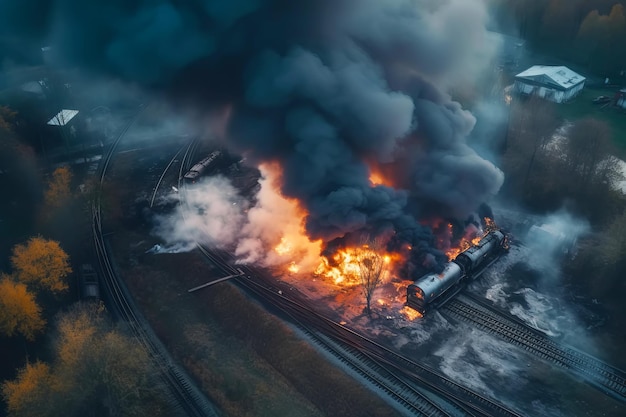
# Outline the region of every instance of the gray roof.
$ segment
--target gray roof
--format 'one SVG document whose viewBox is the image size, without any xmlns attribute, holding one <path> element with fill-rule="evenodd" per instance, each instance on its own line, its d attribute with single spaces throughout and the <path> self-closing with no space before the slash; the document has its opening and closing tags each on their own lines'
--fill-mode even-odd
<svg viewBox="0 0 626 417">
<path fill-rule="evenodd" d="M 516 79 L 526 80 L 555 87 L 560 87 L 560 89 L 567 89 L 576 86 L 585 80 L 586 78 L 564 66 L 554 66 L 536 65 L 516 75 Z"/>
<path fill-rule="evenodd" d="M 48 125 L 59 126 L 64 126 L 72 120 L 79 112 L 78 110 L 63 109 L 47 122 Z"/>
</svg>

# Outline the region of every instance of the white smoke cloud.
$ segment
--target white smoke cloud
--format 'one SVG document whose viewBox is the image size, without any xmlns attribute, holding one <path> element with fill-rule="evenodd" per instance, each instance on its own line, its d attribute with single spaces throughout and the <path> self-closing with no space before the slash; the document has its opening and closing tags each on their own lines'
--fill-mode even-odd
<svg viewBox="0 0 626 417">
<path fill-rule="evenodd" d="M 539 271 L 544 272 L 546 277 L 551 280 L 557 280 L 560 273 L 560 262 L 565 256 L 573 257 L 576 250 L 576 244 L 580 236 L 590 231 L 589 223 L 584 219 L 578 218 L 570 213 L 566 209 L 562 209 L 557 212 L 541 217 L 528 231 L 523 241 L 529 248 L 533 258 L 529 260 L 529 264 L 535 269 Z"/>
<path fill-rule="evenodd" d="M 303 218 L 301 210 L 295 201 L 286 199 L 277 192 L 278 188 L 276 174 L 270 167 L 261 167 L 262 177 L 259 181 L 261 187 L 256 197 L 256 204 L 252 207 L 248 201 L 244 199 L 228 179 L 221 176 L 207 177 L 185 191 L 180 203 L 172 214 L 156 216 L 153 232 L 165 242 L 150 249 L 148 253 L 175 253 L 193 250 L 198 243 L 212 247 L 232 251 L 240 263 L 255 263 L 265 266 L 281 265 L 293 262 L 302 270 L 312 270 L 318 265 L 321 248 L 321 242 L 310 242 L 304 233 Z M 174 194 L 170 199 L 180 197 Z M 273 250 L 278 246 L 280 250 Z"/>
<path fill-rule="evenodd" d="M 182 204 L 178 205 L 174 213 L 169 215 L 160 215 L 155 217 L 156 226 L 152 231 L 165 241 L 165 246 L 160 252 L 169 252 L 168 248 L 174 248 L 178 251 L 190 251 L 199 243 L 222 249 L 228 249 L 236 242 L 240 231 L 246 220 L 244 212 L 247 207 L 247 203 L 238 193 L 227 178 L 219 176 L 205 178 L 193 187 L 186 190 Z"/>
<path fill-rule="evenodd" d="M 301 210 L 295 201 L 286 199 L 276 192 L 277 186 L 272 184 L 276 180 L 272 171 L 262 166 L 261 188 L 257 196 L 257 204 L 247 212 L 247 223 L 243 226 L 235 254 L 245 263 L 260 262 L 266 266 L 279 265 L 291 261 L 296 262 L 302 269 L 309 270 L 318 265 L 321 243 L 311 243 L 304 233 L 302 219 Z M 279 251 L 273 250 L 277 245 L 281 245 Z"/>
</svg>

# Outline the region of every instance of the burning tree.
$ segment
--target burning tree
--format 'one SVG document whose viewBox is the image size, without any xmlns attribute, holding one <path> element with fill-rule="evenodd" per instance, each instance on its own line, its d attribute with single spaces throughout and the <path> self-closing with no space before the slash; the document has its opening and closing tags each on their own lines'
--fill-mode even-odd
<svg viewBox="0 0 626 417">
<path fill-rule="evenodd" d="M 358 275 L 361 282 L 363 293 L 366 299 L 366 309 L 368 316 L 371 316 L 371 301 L 374 291 L 381 283 L 384 276 L 385 258 L 379 251 L 381 245 L 378 239 L 371 240 L 367 239 L 368 243 L 362 245 L 356 252 L 355 256 L 358 266 Z"/>
</svg>

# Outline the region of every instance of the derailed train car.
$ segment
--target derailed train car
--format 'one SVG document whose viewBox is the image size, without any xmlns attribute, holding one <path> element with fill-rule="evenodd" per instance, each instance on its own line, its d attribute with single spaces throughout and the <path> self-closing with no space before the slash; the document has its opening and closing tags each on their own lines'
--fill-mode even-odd
<svg viewBox="0 0 626 417">
<path fill-rule="evenodd" d="M 424 315 L 430 308 L 443 302 L 460 290 L 466 283 L 475 278 L 483 272 L 485 268 L 498 259 L 500 255 L 508 249 L 507 236 L 501 231 L 496 229 L 489 232 L 475 245 L 462 252 L 452 261 L 447 263 L 441 273 L 431 273 L 425 275 L 407 287 L 407 305 Z"/>
<path fill-rule="evenodd" d="M 199 180 L 203 174 L 207 172 L 218 160 L 222 158 L 222 151 L 216 150 L 203 159 L 197 163 L 188 171 L 187 171 L 183 177 L 187 183 L 192 184 Z"/>
</svg>

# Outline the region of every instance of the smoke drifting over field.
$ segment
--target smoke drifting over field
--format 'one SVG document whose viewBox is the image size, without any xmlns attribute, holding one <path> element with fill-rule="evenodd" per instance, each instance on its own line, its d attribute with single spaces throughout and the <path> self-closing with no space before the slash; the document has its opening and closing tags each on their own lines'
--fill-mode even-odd
<svg viewBox="0 0 626 417">
<path fill-rule="evenodd" d="M 591 230 L 587 221 L 576 217 L 564 209 L 563 209 L 540 218 L 540 223 L 532 227 L 524 238 L 524 243 L 529 247 L 532 254 L 532 260 L 531 267 L 539 271 L 543 272 L 548 281 L 544 283 L 553 285 L 558 283 L 558 277 L 560 273 L 560 259 L 565 256 L 569 257 L 573 257 L 576 244 L 579 238 Z"/>
<path fill-rule="evenodd" d="M 91 70 L 111 74 L 162 92 L 204 114 L 231 109 L 224 139 L 226 145 L 255 163 L 279 163 L 282 173 L 281 193 L 298 201 L 306 213 L 305 225 L 308 236 L 328 242 L 351 234 L 396 232 L 396 239 L 428 253 L 434 252 L 430 228 L 417 222 L 421 219 L 436 217 L 464 219 L 499 190 L 504 176 L 494 165 L 478 156 L 465 142 L 476 119 L 445 92 L 470 81 L 490 64 L 495 47 L 485 29 L 488 19 L 485 0 L 313 0 L 159 1 L 83 1 L 57 0 L 48 10 L 49 43 L 58 62 L 78 63 Z M 373 185 L 368 178 L 374 168 L 384 173 L 386 185 Z M 19 18 L 22 2 L 10 1 L 3 5 Z"/>
</svg>

